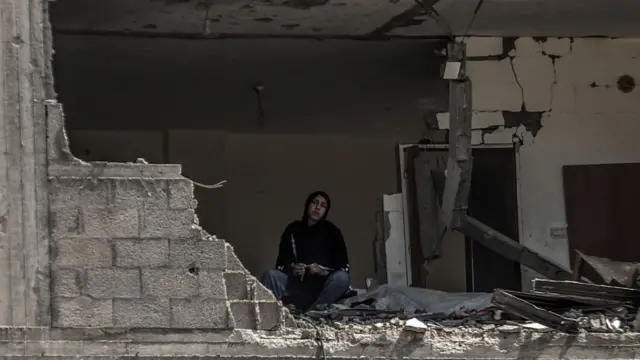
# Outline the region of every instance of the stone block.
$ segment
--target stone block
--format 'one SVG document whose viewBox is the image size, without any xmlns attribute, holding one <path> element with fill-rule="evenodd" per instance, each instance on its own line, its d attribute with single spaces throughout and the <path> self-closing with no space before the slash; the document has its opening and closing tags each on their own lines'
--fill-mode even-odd
<svg viewBox="0 0 640 360">
<path fill-rule="evenodd" d="M 170 327 L 171 319 L 170 303 L 169 299 L 115 299 L 113 303 L 114 321 L 114 326 L 118 327 L 141 328 L 155 328 Z"/>
<path fill-rule="evenodd" d="M 548 55 L 561 56 L 568 55 L 571 51 L 571 38 L 548 38 L 542 44 L 543 51 Z"/>
<path fill-rule="evenodd" d="M 229 301 L 231 315 L 233 319 L 235 329 L 257 329 L 256 303 L 252 301 Z"/>
<path fill-rule="evenodd" d="M 169 242 L 165 239 L 135 239 L 131 240 L 114 240 L 115 258 L 115 262 L 116 266 L 131 267 L 155 267 L 168 265 L 169 261 Z"/>
<path fill-rule="evenodd" d="M 170 263 L 172 268 L 187 268 L 193 266 L 203 269 L 225 270 L 226 266 L 226 251 L 225 242 L 221 240 L 206 240 L 191 239 L 187 240 L 171 240 L 170 245 Z"/>
<path fill-rule="evenodd" d="M 465 39 L 466 49 L 466 53 L 468 57 L 478 57 L 495 56 L 503 54 L 503 41 L 501 37 L 469 37 Z M 462 38 L 459 37 L 459 42 Z"/>
<path fill-rule="evenodd" d="M 95 269 L 87 270 L 85 284 L 85 288 L 86 294 L 94 298 L 137 298 L 141 296 L 141 292 L 140 269 L 107 268 L 105 269 Z"/>
<path fill-rule="evenodd" d="M 276 301 L 276 300 L 272 292 L 263 285 L 256 279 L 254 286 L 254 294 L 253 299 L 257 300 L 258 301 Z"/>
<path fill-rule="evenodd" d="M 112 179 L 112 190 L 114 194 L 114 205 L 121 208 L 132 207 L 138 207 L 144 205 L 145 208 L 155 208 L 166 209 L 168 206 L 168 194 L 167 181 L 162 179 L 128 178 Z"/>
<path fill-rule="evenodd" d="M 103 267 L 107 267 L 112 265 L 113 261 L 111 244 L 109 240 L 105 239 L 93 239 L 73 237 L 74 238 L 61 238 L 57 240 L 53 240 L 54 267 L 76 267 L 80 268 Z"/>
<path fill-rule="evenodd" d="M 53 325 L 59 327 L 110 327 L 114 324 L 112 323 L 113 313 L 112 311 L 113 307 L 112 300 L 108 299 L 109 300 L 92 299 L 84 296 L 76 298 L 65 298 L 59 297 L 54 299 L 53 304 Z"/>
<path fill-rule="evenodd" d="M 82 272 L 74 269 L 58 269 L 51 271 L 51 282 L 53 296 L 70 297 L 74 297 L 82 295 L 80 290 L 81 284 Z"/>
<path fill-rule="evenodd" d="M 79 208 L 75 207 L 64 207 L 62 208 L 51 208 L 50 211 L 50 218 L 49 218 L 51 230 L 51 235 L 55 238 L 72 235 L 79 235 L 83 229 L 83 223 L 81 214 Z"/>
<path fill-rule="evenodd" d="M 472 130 L 471 133 L 471 146 L 480 145 L 483 143 L 483 130 Z"/>
<path fill-rule="evenodd" d="M 198 276 L 195 274 L 191 274 L 187 268 L 173 269 L 159 269 L 142 269 L 142 287 L 144 296 L 149 296 L 167 298 L 188 298 L 198 295 Z"/>
<path fill-rule="evenodd" d="M 136 178 L 140 177 L 145 178 L 176 178 L 180 177 L 181 169 L 181 165 L 177 164 L 150 164 L 128 163 L 100 162 L 92 162 L 90 163 L 58 164 L 53 163 L 49 165 L 49 176 L 54 177 L 80 177 L 95 178 L 97 173 L 102 178 Z"/>
<path fill-rule="evenodd" d="M 492 132 L 485 132 L 483 136 L 483 140 L 485 144 L 513 144 L 513 136 L 516 130 L 508 128 L 500 128 Z"/>
<path fill-rule="evenodd" d="M 185 178 L 184 180 L 171 180 L 169 183 L 169 204 L 170 208 L 175 209 L 191 209 L 195 208 L 194 203 L 194 188 L 193 183 L 189 180 Z"/>
<path fill-rule="evenodd" d="M 241 271 L 248 272 L 244 266 L 235 253 L 232 245 L 225 243 L 226 251 L 226 269 L 229 271 Z"/>
<path fill-rule="evenodd" d="M 282 325 L 283 318 L 282 307 L 279 302 L 273 301 L 260 301 L 257 303 L 258 307 L 258 318 L 259 320 L 257 326 L 257 330 L 274 330 L 278 328 Z"/>
<path fill-rule="evenodd" d="M 227 298 L 230 300 L 248 300 L 249 298 L 246 274 L 243 272 L 224 272 L 224 282 L 225 282 Z"/>
<path fill-rule="evenodd" d="M 530 55 L 532 56 L 517 57 L 513 59 L 513 67 L 516 74 L 519 85 L 522 89 L 525 110 L 530 111 L 547 111 L 551 109 L 552 103 L 552 94 L 551 90 L 555 82 L 555 74 L 553 61 L 550 57 L 542 55 Z"/>
<path fill-rule="evenodd" d="M 512 66 L 511 59 L 507 58 L 502 60 L 472 61 L 468 61 L 467 66 L 468 74 L 473 84 L 472 89 L 473 109 L 477 111 L 521 111 L 523 103 L 523 92 L 516 80 L 515 73 Z"/>
<path fill-rule="evenodd" d="M 195 234 L 197 229 L 195 221 L 195 214 L 193 210 L 172 210 L 146 209 L 144 213 L 144 221 L 141 232 L 141 237 L 150 238 L 186 238 L 191 237 Z"/>
<path fill-rule="evenodd" d="M 106 181 L 102 181 L 91 178 L 81 178 L 59 177 L 51 179 L 49 189 L 49 203 L 50 207 L 57 207 L 74 206 L 78 204 L 101 207 L 106 206 L 108 201 L 109 189 Z"/>
<path fill-rule="evenodd" d="M 229 329 L 229 316 L 226 301 L 222 300 L 208 299 L 172 299 L 171 304 L 172 322 L 171 326 L 174 328 L 196 328 Z"/>
<path fill-rule="evenodd" d="M 138 210 L 130 208 L 118 208 L 114 207 L 102 208 L 96 208 L 90 207 L 83 210 L 84 230 L 86 235 L 90 237 L 121 238 L 130 238 L 137 237 L 139 233 Z"/>
<path fill-rule="evenodd" d="M 220 271 L 214 270 L 201 270 L 198 275 L 199 291 L 199 295 L 203 297 L 218 299 L 226 299 L 227 297 L 224 273 Z"/>
</svg>

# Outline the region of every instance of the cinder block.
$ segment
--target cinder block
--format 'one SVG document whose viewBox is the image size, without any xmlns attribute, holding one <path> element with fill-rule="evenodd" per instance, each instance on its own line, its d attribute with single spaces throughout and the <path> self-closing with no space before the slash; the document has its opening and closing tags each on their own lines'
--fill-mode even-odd
<svg viewBox="0 0 640 360">
<path fill-rule="evenodd" d="M 141 296 L 140 270 L 136 269 L 107 268 L 105 269 L 97 269 L 87 270 L 85 289 L 87 295 L 96 298 L 137 298 Z"/>
<path fill-rule="evenodd" d="M 508 58 L 498 61 L 489 60 L 485 61 L 469 61 L 467 64 L 467 70 L 472 82 L 473 109 L 477 111 L 520 111 L 523 104 L 522 90 L 518 84 L 515 77 L 515 72 L 512 66 L 511 59 Z"/>
<path fill-rule="evenodd" d="M 114 240 L 115 252 L 116 266 L 133 267 L 155 267 L 168 265 L 169 261 L 169 244 L 168 240 L 162 239 L 155 240 L 136 239 L 132 240 Z"/>
<path fill-rule="evenodd" d="M 169 180 L 169 204 L 170 208 L 177 209 L 194 209 L 194 188 L 193 183 L 189 180 L 185 178 L 184 180 Z"/>
<path fill-rule="evenodd" d="M 168 206 L 168 194 L 167 181 L 163 179 L 129 178 L 112 179 L 112 190 L 114 193 L 114 205 L 121 208 L 136 207 L 144 205 L 147 208 L 155 208 L 166 209 Z"/>
<path fill-rule="evenodd" d="M 174 328 L 197 328 L 220 329 L 229 329 L 229 316 L 226 301 L 222 300 L 206 299 L 186 299 L 182 300 L 176 299 L 171 301 L 172 322 L 171 326 Z"/>
<path fill-rule="evenodd" d="M 63 298 L 59 297 L 54 299 L 52 304 L 53 308 L 53 324 L 57 327 L 112 327 L 113 310 L 112 300 L 106 300 L 92 299 L 88 297 L 68 298 Z"/>
<path fill-rule="evenodd" d="M 509 144 L 513 143 L 513 136 L 516 130 L 508 128 L 501 128 L 491 132 L 485 132 L 483 136 L 483 140 L 485 144 Z"/>
<path fill-rule="evenodd" d="M 466 53 L 468 57 L 480 57 L 501 55 L 503 52 L 503 42 L 501 37 L 469 37 L 465 39 L 466 49 Z M 461 40 L 460 36 L 457 40 Z"/>
<path fill-rule="evenodd" d="M 197 228 L 195 225 L 195 214 L 193 210 L 171 210 L 147 209 L 144 213 L 144 221 L 141 233 L 141 237 L 150 238 L 188 238 L 193 236 L 196 232 Z"/>
<path fill-rule="evenodd" d="M 234 251 L 234 247 L 227 243 L 225 244 L 226 248 L 226 269 L 229 271 L 242 271 L 247 272 L 246 268 L 244 267 L 242 263 L 237 256 Z"/>
<path fill-rule="evenodd" d="M 69 238 L 62 238 L 53 241 L 54 245 L 53 249 L 54 257 L 54 267 L 75 267 L 80 268 L 103 267 L 111 266 L 113 261 L 112 254 L 111 244 L 109 240 L 105 239 Z"/>
<path fill-rule="evenodd" d="M 226 299 L 227 297 L 226 289 L 225 284 L 225 279 L 221 271 L 213 270 L 201 270 L 198 275 L 199 289 L 199 295 L 203 297 L 211 298 L 216 299 Z"/>
<path fill-rule="evenodd" d="M 526 56 L 532 56 L 541 55 L 543 50 L 543 46 L 541 41 L 538 41 L 530 37 L 521 37 L 515 40 L 515 48 L 517 57 Z"/>
<path fill-rule="evenodd" d="M 532 55 L 528 56 L 519 56 L 513 59 L 513 67 L 515 72 L 524 97 L 524 106 L 527 111 L 547 111 L 551 109 L 552 103 L 552 94 L 551 90 L 555 81 L 555 74 L 553 61 L 550 57 L 542 55 Z"/>
<path fill-rule="evenodd" d="M 479 145 L 483 143 L 483 130 L 472 130 L 471 135 L 471 145 Z"/>
<path fill-rule="evenodd" d="M 142 269 L 142 287 L 144 296 L 150 296 L 166 298 L 189 298 L 198 294 L 198 275 L 190 273 L 186 267 L 178 269 Z"/>
<path fill-rule="evenodd" d="M 50 207 L 58 207 L 73 206 L 79 204 L 94 206 L 107 206 L 108 196 L 109 192 L 107 182 L 100 180 L 96 180 L 92 178 L 80 178 L 58 177 L 50 180 L 49 193 L 49 203 Z"/>
<path fill-rule="evenodd" d="M 169 327 L 171 320 L 170 302 L 169 299 L 115 299 L 113 304 L 114 310 L 114 326 L 119 327 L 144 328 L 154 328 Z"/>
<path fill-rule="evenodd" d="M 549 38 L 541 44 L 544 52 L 548 55 L 563 56 L 569 54 L 571 51 L 571 38 Z"/>
<path fill-rule="evenodd" d="M 52 208 L 50 211 L 50 219 L 51 233 L 54 238 L 58 238 L 63 236 L 76 235 L 80 234 L 83 230 L 83 223 L 81 214 L 79 208 L 75 207 L 65 207 L 63 208 Z"/>
<path fill-rule="evenodd" d="M 282 307 L 278 302 L 274 301 L 263 301 L 258 303 L 258 316 L 259 320 L 257 326 L 258 330 L 274 330 L 278 328 L 282 325 L 283 320 Z"/>
<path fill-rule="evenodd" d="M 230 304 L 231 316 L 233 317 L 234 325 L 235 329 L 257 329 L 256 303 L 252 301 L 230 301 L 229 304 Z"/>
<path fill-rule="evenodd" d="M 224 280 L 226 288 L 227 299 L 232 300 L 248 300 L 248 291 L 246 274 L 243 272 L 224 272 Z"/>
<path fill-rule="evenodd" d="M 221 240 L 204 240 L 190 239 L 188 240 L 171 240 L 170 245 L 170 263 L 172 268 L 185 268 L 193 266 L 203 269 L 225 270 L 226 266 L 226 252 L 225 242 Z"/>
<path fill-rule="evenodd" d="M 255 281 L 254 290 L 254 296 L 253 298 L 258 301 L 276 301 L 276 300 L 272 292 L 263 285 L 256 279 Z"/>
<path fill-rule="evenodd" d="M 52 289 L 54 297 L 73 297 L 80 296 L 81 293 L 80 288 L 82 274 L 81 271 L 70 269 L 57 269 L 51 271 Z"/>
<path fill-rule="evenodd" d="M 93 237 L 120 238 L 130 238 L 137 237 L 139 232 L 138 212 L 137 209 L 109 207 L 107 208 L 94 208 L 90 207 L 83 211 L 84 228 L 86 236 Z"/>
</svg>

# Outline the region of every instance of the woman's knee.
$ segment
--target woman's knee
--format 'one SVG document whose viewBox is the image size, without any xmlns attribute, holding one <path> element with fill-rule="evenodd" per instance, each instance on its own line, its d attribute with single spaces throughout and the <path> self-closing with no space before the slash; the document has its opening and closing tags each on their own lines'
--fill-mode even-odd
<svg viewBox="0 0 640 360">
<path fill-rule="evenodd" d="M 341 287 L 349 287 L 350 285 L 350 277 L 349 275 L 346 271 L 342 270 L 338 270 L 334 272 L 329 276 L 329 279 L 331 283 Z"/>
</svg>

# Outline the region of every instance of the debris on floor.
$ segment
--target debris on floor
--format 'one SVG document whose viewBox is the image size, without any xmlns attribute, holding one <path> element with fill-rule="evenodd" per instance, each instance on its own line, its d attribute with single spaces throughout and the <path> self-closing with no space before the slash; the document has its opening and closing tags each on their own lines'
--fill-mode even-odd
<svg viewBox="0 0 640 360">
<path fill-rule="evenodd" d="M 467 328 L 497 331 L 505 333 L 524 331 L 546 332 L 555 331 L 573 334 L 584 332 L 616 333 L 634 331 L 640 331 L 640 290 L 633 286 L 628 287 L 605 285 L 584 282 L 536 279 L 531 292 L 525 292 L 497 289 L 492 293 L 449 293 L 428 289 L 382 285 L 364 294 L 358 295 L 326 308 L 307 312 L 305 316 L 316 324 L 330 327 L 336 330 L 363 327 L 373 330 L 398 329 L 415 333 L 425 333 L 428 329 Z"/>
</svg>

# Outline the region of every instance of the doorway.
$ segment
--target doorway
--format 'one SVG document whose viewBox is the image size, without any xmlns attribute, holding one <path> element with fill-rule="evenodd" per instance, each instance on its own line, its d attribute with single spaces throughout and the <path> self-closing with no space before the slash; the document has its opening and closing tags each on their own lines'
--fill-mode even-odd
<svg viewBox="0 0 640 360">
<path fill-rule="evenodd" d="M 474 158 L 468 214 L 515 240 L 519 241 L 517 173 L 517 160 L 515 148 L 511 145 L 505 146 L 485 146 L 473 147 Z M 492 292 L 496 288 L 521 290 L 521 279 L 520 264 L 507 259 L 457 232 L 445 236 L 443 243 L 443 257 L 435 262 L 440 272 L 447 272 L 446 282 L 456 282 L 455 286 L 449 286 L 447 291 Z M 428 161 L 434 168 L 445 169 L 448 154 L 447 145 L 400 145 L 400 169 L 405 218 L 405 244 L 409 285 L 423 287 L 433 283 L 443 283 L 426 278 L 431 276 L 441 277 L 446 275 L 434 272 L 426 275 L 423 269 L 423 260 L 418 223 L 415 171 L 417 161 Z M 455 235 L 459 237 L 461 246 L 453 246 L 450 242 L 457 242 Z M 451 276 L 456 272 L 459 276 Z"/>
</svg>

